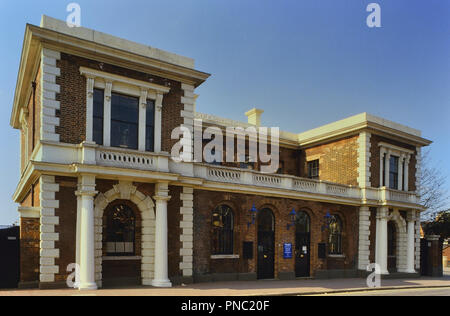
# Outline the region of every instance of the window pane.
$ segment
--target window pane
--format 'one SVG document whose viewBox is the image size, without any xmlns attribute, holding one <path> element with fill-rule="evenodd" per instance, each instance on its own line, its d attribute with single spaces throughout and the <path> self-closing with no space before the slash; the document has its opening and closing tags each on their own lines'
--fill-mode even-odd
<svg viewBox="0 0 450 316">
<path fill-rule="evenodd" d="M 134 255 L 135 251 L 135 233 L 136 221 L 134 213 L 130 207 L 121 204 L 113 207 L 112 209 L 108 210 L 107 216 L 106 243 L 106 250 L 108 255 Z"/>
<path fill-rule="evenodd" d="M 132 124 L 116 121 L 111 121 L 111 144 L 113 147 L 117 147 L 134 149 L 138 149 L 138 124 Z"/>
<path fill-rule="evenodd" d="M 308 162 L 308 177 L 311 179 L 318 179 L 319 177 L 319 160 L 315 160 L 315 161 Z"/>
<path fill-rule="evenodd" d="M 97 145 L 103 145 L 103 127 L 104 121 L 103 123 L 104 107 L 104 90 L 94 89 L 93 104 L 93 140 Z"/>
<path fill-rule="evenodd" d="M 125 122 L 138 124 L 139 114 L 139 109 L 138 107 L 139 103 L 139 99 L 137 98 L 113 93 L 111 101 L 111 114 L 112 120 L 115 120 Z"/>
<path fill-rule="evenodd" d="M 146 115 L 146 151 L 150 151 L 150 152 L 154 151 L 154 130 L 155 112 L 155 108 L 154 101 L 152 100 L 148 100 L 147 102 Z"/>
<path fill-rule="evenodd" d="M 139 98 L 131 97 L 113 93 L 111 101 L 111 114 L 112 118 L 111 123 L 111 144 L 113 147 L 117 147 L 133 149 L 138 149 L 138 131 L 139 109 Z"/>
<path fill-rule="evenodd" d="M 217 255 L 230 255 L 234 253 L 234 217 L 233 212 L 231 208 L 225 205 L 221 205 L 214 210 L 212 216 L 212 223 L 213 227 L 212 234 L 212 254 Z"/>
<path fill-rule="evenodd" d="M 399 183 L 398 174 L 398 170 L 399 158 L 394 156 L 392 156 L 390 160 L 390 172 L 389 187 L 392 189 L 397 189 L 399 188 L 398 183 Z"/>
</svg>

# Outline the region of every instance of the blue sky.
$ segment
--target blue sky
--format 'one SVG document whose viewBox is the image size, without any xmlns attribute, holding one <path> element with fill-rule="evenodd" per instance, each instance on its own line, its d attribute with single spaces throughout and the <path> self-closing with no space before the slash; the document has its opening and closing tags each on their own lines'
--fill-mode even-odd
<svg viewBox="0 0 450 316">
<path fill-rule="evenodd" d="M 450 0 L 399 0 L 391 1 L 335 0 L 160 0 L 125 1 L 79 0 L 82 10 L 82 26 L 94 29 L 190 57 L 196 59 L 196 68 L 212 74 L 211 78 L 199 88 L 198 111 L 245 121 L 244 112 L 253 107 L 264 108 L 263 123 L 269 126 L 279 126 L 288 131 L 300 132 L 362 112 L 368 112 L 422 130 L 425 137 L 435 141 L 431 148 L 433 163 L 441 165 L 443 174 L 450 175 L 445 157 L 450 157 Z M 56 0 L 50 1 L 0 0 L 0 38 L 3 46 L 0 52 L 0 125 L 3 153 L 0 157 L 0 168 L 3 175 L 0 179 L 0 224 L 10 224 L 17 219 L 17 206 L 12 202 L 11 197 L 19 178 L 19 133 L 9 126 L 10 115 L 25 27 L 26 23 L 38 25 L 42 14 L 65 20 L 67 15 L 66 7 L 71 1 Z M 371 1 L 380 4 L 382 11 L 382 28 L 371 29 L 366 26 L 366 7 Z"/>
</svg>

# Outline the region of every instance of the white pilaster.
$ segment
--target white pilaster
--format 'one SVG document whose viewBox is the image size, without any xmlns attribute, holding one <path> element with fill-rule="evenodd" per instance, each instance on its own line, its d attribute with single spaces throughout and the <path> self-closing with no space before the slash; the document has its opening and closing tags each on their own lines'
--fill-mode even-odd
<svg viewBox="0 0 450 316">
<path fill-rule="evenodd" d="M 358 260 L 358 264 L 359 270 L 363 270 L 365 271 L 370 262 L 369 258 L 370 254 L 370 207 L 361 207 L 359 214 L 359 239 Z"/>
<path fill-rule="evenodd" d="M 404 154 L 401 154 L 398 160 L 398 187 L 397 189 L 401 191 L 403 190 L 403 178 L 404 170 L 403 168 Z"/>
<path fill-rule="evenodd" d="M 384 185 L 383 180 L 385 167 L 385 163 L 384 159 L 386 152 L 386 150 L 385 149 L 381 147 L 380 150 L 380 183 L 379 187 L 383 187 Z"/>
<path fill-rule="evenodd" d="M 146 147 L 146 119 L 147 99 L 148 91 L 144 89 L 141 89 L 141 94 L 139 104 L 140 102 L 139 108 L 139 112 L 138 143 L 138 147 L 139 151 L 145 151 Z"/>
<path fill-rule="evenodd" d="M 154 199 L 156 202 L 156 222 L 155 245 L 154 279 L 152 283 L 153 287 L 171 287 L 172 285 L 168 277 L 168 230 L 167 207 L 168 202 L 170 199 L 168 185 L 168 183 L 156 183 L 156 192 Z"/>
<path fill-rule="evenodd" d="M 197 96 L 194 94 L 195 88 L 193 85 L 182 84 L 182 88 L 184 92 L 184 96 L 180 99 L 185 108 L 181 112 L 181 117 L 183 118 L 183 122 L 182 126 L 190 131 L 190 139 L 184 139 L 188 136 L 184 133 L 182 142 L 183 146 L 183 157 L 182 157 L 184 161 L 192 161 L 194 149 L 193 148 L 194 122 L 195 115 L 194 110 Z"/>
<path fill-rule="evenodd" d="M 86 142 L 91 143 L 93 142 L 93 101 L 94 87 L 95 81 L 94 77 L 87 76 L 86 79 L 86 91 L 87 95 L 86 106 Z"/>
<path fill-rule="evenodd" d="M 111 107 L 112 89 L 113 83 L 109 81 L 107 81 L 105 85 L 104 96 L 104 115 L 103 128 L 104 126 L 103 135 L 103 145 L 107 147 L 111 146 Z"/>
<path fill-rule="evenodd" d="M 162 112 L 163 94 L 159 93 L 158 92 L 155 102 L 155 120 L 154 141 L 154 151 L 157 153 L 161 152 L 162 146 L 161 148 L 162 134 Z"/>
<path fill-rule="evenodd" d="M 59 217 L 55 216 L 55 211 L 59 206 L 59 201 L 55 198 L 56 192 L 59 192 L 59 186 L 55 181 L 55 177 L 53 176 L 42 175 L 40 179 L 40 200 L 41 204 L 40 221 L 40 282 L 44 283 L 49 282 L 55 282 L 55 274 L 59 274 L 59 266 L 56 265 L 55 259 L 59 258 L 60 252 L 55 246 L 55 242 L 59 241 L 59 233 L 55 233 L 55 226 L 59 224 Z"/>
<path fill-rule="evenodd" d="M 410 192 L 409 191 L 409 171 L 410 155 L 408 155 L 405 157 L 405 161 L 404 178 L 404 191 Z"/>
<path fill-rule="evenodd" d="M 193 277 L 193 197 L 194 189 L 187 187 L 183 187 L 183 191 L 180 198 L 182 202 L 182 206 L 180 209 L 180 213 L 182 218 L 180 223 L 180 227 L 182 231 L 180 238 L 181 245 L 180 255 L 182 259 L 180 263 L 180 270 L 182 271 L 182 275 L 186 277 Z"/>
<path fill-rule="evenodd" d="M 388 267 L 388 217 L 389 209 L 386 207 L 380 207 L 377 212 L 377 225 L 376 248 L 376 262 L 380 267 L 381 274 L 385 275 L 389 274 L 387 267 Z"/>
<path fill-rule="evenodd" d="M 385 187 L 390 188 L 390 162 L 391 154 L 389 150 L 386 152 L 385 167 Z"/>
<path fill-rule="evenodd" d="M 358 141 L 358 183 L 361 188 L 371 187 L 371 182 L 370 180 L 371 174 L 370 170 L 371 166 L 371 160 L 370 162 L 371 154 L 371 134 L 365 131 L 360 133 Z"/>
<path fill-rule="evenodd" d="M 41 54 L 41 76 L 40 80 L 41 86 L 41 123 L 40 132 L 42 140 L 59 142 L 60 137 L 56 132 L 56 127 L 60 125 L 60 119 L 56 115 L 56 110 L 60 110 L 60 102 L 56 100 L 56 94 L 60 92 L 60 86 L 56 82 L 56 78 L 61 75 L 60 70 L 57 66 L 57 60 L 60 60 L 60 53 L 43 47 Z"/>
<path fill-rule="evenodd" d="M 89 175 L 84 175 L 79 178 L 79 191 L 76 193 L 81 196 L 81 225 L 80 230 L 81 234 L 80 243 L 80 279 L 79 290 L 97 290 L 97 285 L 95 281 L 95 237 L 94 224 L 95 226 L 94 217 L 94 196 L 98 193 L 95 189 L 95 176 Z"/>
<path fill-rule="evenodd" d="M 407 217 L 407 256 L 406 269 L 406 273 L 415 273 L 415 228 L 416 212 L 414 211 L 409 211 Z"/>
</svg>

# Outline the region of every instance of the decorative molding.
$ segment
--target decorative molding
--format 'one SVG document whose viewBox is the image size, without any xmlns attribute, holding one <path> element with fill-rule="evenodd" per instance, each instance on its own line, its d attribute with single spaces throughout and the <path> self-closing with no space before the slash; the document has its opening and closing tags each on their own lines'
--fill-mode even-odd
<svg viewBox="0 0 450 316">
<path fill-rule="evenodd" d="M 41 215 L 41 208 L 39 207 L 24 207 L 20 206 L 18 209 L 18 211 L 20 214 L 20 218 L 29 218 L 40 219 Z"/>
<path fill-rule="evenodd" d="M 60 252 L 55 246 L 55 244 L 59 239 L 59 233 L 55 233 L 55 226 L 59 224 L 59 217 L 55 216 L 55 211 L 59 206 L 59 201 L 55 199 L 56 192 L 59 192 L 59 186 L 55 181 L 55 177 L 53 176 L 42 175 L 40 179 L 40 199 L 41 205 L 40 212 L 40 282 L 44 283 L 55 282 L 55 274 L 59 274 L 59 266 L 55 264 L 55 259 L 59 258 Z"/>
<path fill-rule="evenodd" d="M 103 250 L 103 215 L 104 211 L 110 203 L 118 199 L 124 199 L 129 200 L 134 203 L 141 212 L 142 224 L 142 251 L 141 274 L 143 285 L 151 285 L 154 276 L 155 234 L 155 214 L 154 209 L 155 205 L 151 197 L 145 195 L 139 191 L 131 182 L 125 181 L 121 181 L 116 185 L 112 189 L 105 193 L 100 193 L 94 201 L 95 213 L 95 262 L 96 282 L 100 288 L 102 285 L 102 272 Z"/>
<path fill-rule="evenodd" d="M 183 276 L 188 277 L 193 276 L 193 213 L 193 197 L 194 189 L 189 187 L 184 187 L 180 197 L 182 204 L 180 211 L 181 216 L 180 227 L 182 231 L 180 238 L 181 245 L 180 254 L 181 258 L 180 267 Z"/>
<path fill-rule="evenodd" d="M 103 79 L 107 82 L 120 83 L 128 85 L 136 86 L 142 89 L 150 90 L 156 92 L 165 94 L 169 92 L 170 88 L 163 86 L 147 82 L 126 77 L 105 72 L 89 68 L 84 67 L 80 67 L 80 73 L 86 77 L 99 78 Z"/>
</svg>

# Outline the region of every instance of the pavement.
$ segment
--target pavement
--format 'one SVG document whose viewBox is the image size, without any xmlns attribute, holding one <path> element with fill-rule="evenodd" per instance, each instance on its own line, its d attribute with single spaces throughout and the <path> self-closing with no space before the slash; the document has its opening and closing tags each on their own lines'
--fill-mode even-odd
<svg viewBox="0 0 450 316">
<path fill-rule="evenodd" d="M 0 296 L 118 296 L 183 296 L 187 297 L 208 296 L 287 296 L 310 295 L 365 292 L 374 290 L 367 287 L 365 279 L 342 279 L 324 280 L 302 279 L 304 280 L 282 281 L 277 280 L 224 282 L 193 284 L 182 286 L 178 286 L 171 288 L 157 288 L 140 286 L 132 288 L 117 288 L 101 289 L 97 291 L 79 291 L 72 289 L 48 290 L 0 290 Z M 443 278 L 429 278 L 382 280 L 381 287 L 375 290 L 382 291 L 405 289 L 450 289 L 450 272 L 449 270 Z"/>
</svg>

